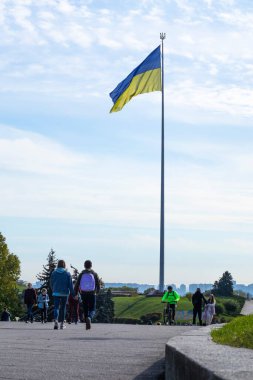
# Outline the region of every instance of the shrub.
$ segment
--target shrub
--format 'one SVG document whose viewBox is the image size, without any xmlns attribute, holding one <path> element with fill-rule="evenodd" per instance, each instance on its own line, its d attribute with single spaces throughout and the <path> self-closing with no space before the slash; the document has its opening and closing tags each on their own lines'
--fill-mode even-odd
<svg viewBox="0 0 253 380">
<path fill-rule="evenodd" d="M 233 297 L 234 300 L 236 300 L 236 303 L 237 301 L 240 307 L 240 311 L 244 305 L 245 301 L 245 298 L 241 296 L 235 295 Z"/>
<path fill-rule="evenodd" d="M 192 300 L 192 293 L 186 293 L 186 295 L 185 295 L 187 299 L 191 302 Z"/>
<path fill-rule="evenodd" d="M 224 306 L 221 304 L 216 304 L 215 307 L 215 311 L 217 315 L 223 314 L 224 312 Z"/>
<path fill-rule="evenodd" d="M 228 314 L 232 314 L 239 313 L 240 311 L 240 307 L 237 301 L 233 300 L 228 300 L 224 302 L 224 306 L 226 310 L 226 311 Z"/>
<path fill-rule="evenodd" d="M 152 323 L 156 322 L 160 320 L 162 315 L 160 314 L 162 313 L 151 313 L 144 315 L 140 317 L 140 318 L 142 322 L 143 323 L 147 323 L 152 322 Z"/>
</svg>

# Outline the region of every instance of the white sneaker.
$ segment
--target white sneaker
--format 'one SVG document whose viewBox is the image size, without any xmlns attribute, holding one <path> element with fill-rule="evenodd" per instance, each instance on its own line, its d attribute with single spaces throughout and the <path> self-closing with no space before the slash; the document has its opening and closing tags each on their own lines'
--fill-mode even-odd
<svg viewBox="0 0 253 380">
<path fill-rule="evenodd" d="M 66 327 L 66 325 L 62 322 L 61 321 L 60 328 L 61 329 L 65 329 Z"/>
</svg>

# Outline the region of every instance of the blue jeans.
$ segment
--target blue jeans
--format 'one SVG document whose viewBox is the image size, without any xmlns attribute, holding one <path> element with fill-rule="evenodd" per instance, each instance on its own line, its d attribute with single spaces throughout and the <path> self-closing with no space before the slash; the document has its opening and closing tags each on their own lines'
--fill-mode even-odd
<svg viewBox="0 0 253 380">
<path fill-rule="evenodd" d="M 27 321 L 29 321 L 29 318 L 32 322 L 33 320 L 33 315 L 32 311 L 33 303 L 31 304 L 27 304 Z"/>
<path fill-rule="evenodd" d="M 66 313 L 66 308 L 67 296 L 54 296 L 54 319 L 55 321 L 64 322 Z"/>
</svg>

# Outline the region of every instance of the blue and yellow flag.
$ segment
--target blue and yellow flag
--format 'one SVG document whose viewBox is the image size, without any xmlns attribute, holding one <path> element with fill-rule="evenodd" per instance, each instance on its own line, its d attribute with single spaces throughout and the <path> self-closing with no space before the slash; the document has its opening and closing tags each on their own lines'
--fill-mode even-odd
<svg viewBox="0 0 253 380">
<path fill-rule="evenodd" d="M 116 112 L 121 110 L 125 104 L 131 100 L 131 98 L 140 94 L 145 93 L 156 91 L 161 91 L 161 61 L 160 44 L 149 56 L 122 81 L 117 86 L 110 94 L 114 104 L 110 112 Z"/>
</svg>

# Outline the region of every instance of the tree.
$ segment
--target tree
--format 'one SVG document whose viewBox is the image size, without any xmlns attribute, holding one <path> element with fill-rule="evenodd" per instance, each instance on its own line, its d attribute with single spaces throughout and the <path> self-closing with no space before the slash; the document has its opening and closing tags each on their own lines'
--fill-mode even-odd
<svg viewBox="0 0 253 380">
<path fill-rule="evenodd" d="M 105 323 L 112 323 L 114 318 L 114 303 L 112 299 L 112 295 L 110 290 L 111 289 L 107 290 L 102 289 L 97 296 L 96 303 L 96 314 L 94 318 L 94 322 Z"/>
<path fill-rule="evenodd" d="M 226 271 L 227 272 L 224 272 L 221 278 L 217 281 L 216 280 L 213 286 L 212 293 L 219 296 L 232 296 L 233 294 L 233 280 L 232 276 L 230 272 Z"/>
<path fill-rule="evenodd" d="M 79 273 L 78 269 L 74 267 L 74 266 L 70 264 L 70 266 L 73 271 L 72 277 L 73 281 L 75 281 L 76 283 Z"/>
<path fill-rule="evenodd" d="M 52 304 L 52 291 L 50 285 L 50 280 L 51 274 L 56 267 L 57 265 L 57 261 L 58 261 L 55 255 L 55 251 L 52 249 L 51 249 L 48 255 L 47 260 L 47 264 L 45 265 L 43 265 L 43 269 L 42 272 L 37 275 L 37 279 L 41 282 L 41 286 L 40 289 L 45 288 L 47 289 L 50 300 L 50 304 Z"/>
<path fill-rule="evenodd" d="M 18 257 L 14 254 L 10 252 L 6 243 L 5 237 L 0 233 L 0 271 L 1 275 L 0 280 L 0 311 L 3 307 L 7 307 L 13 316 L 18 316 L 22 309 L 17 286 L 17 281 L 20 275 L 20 261 Z"/>
</svg>

